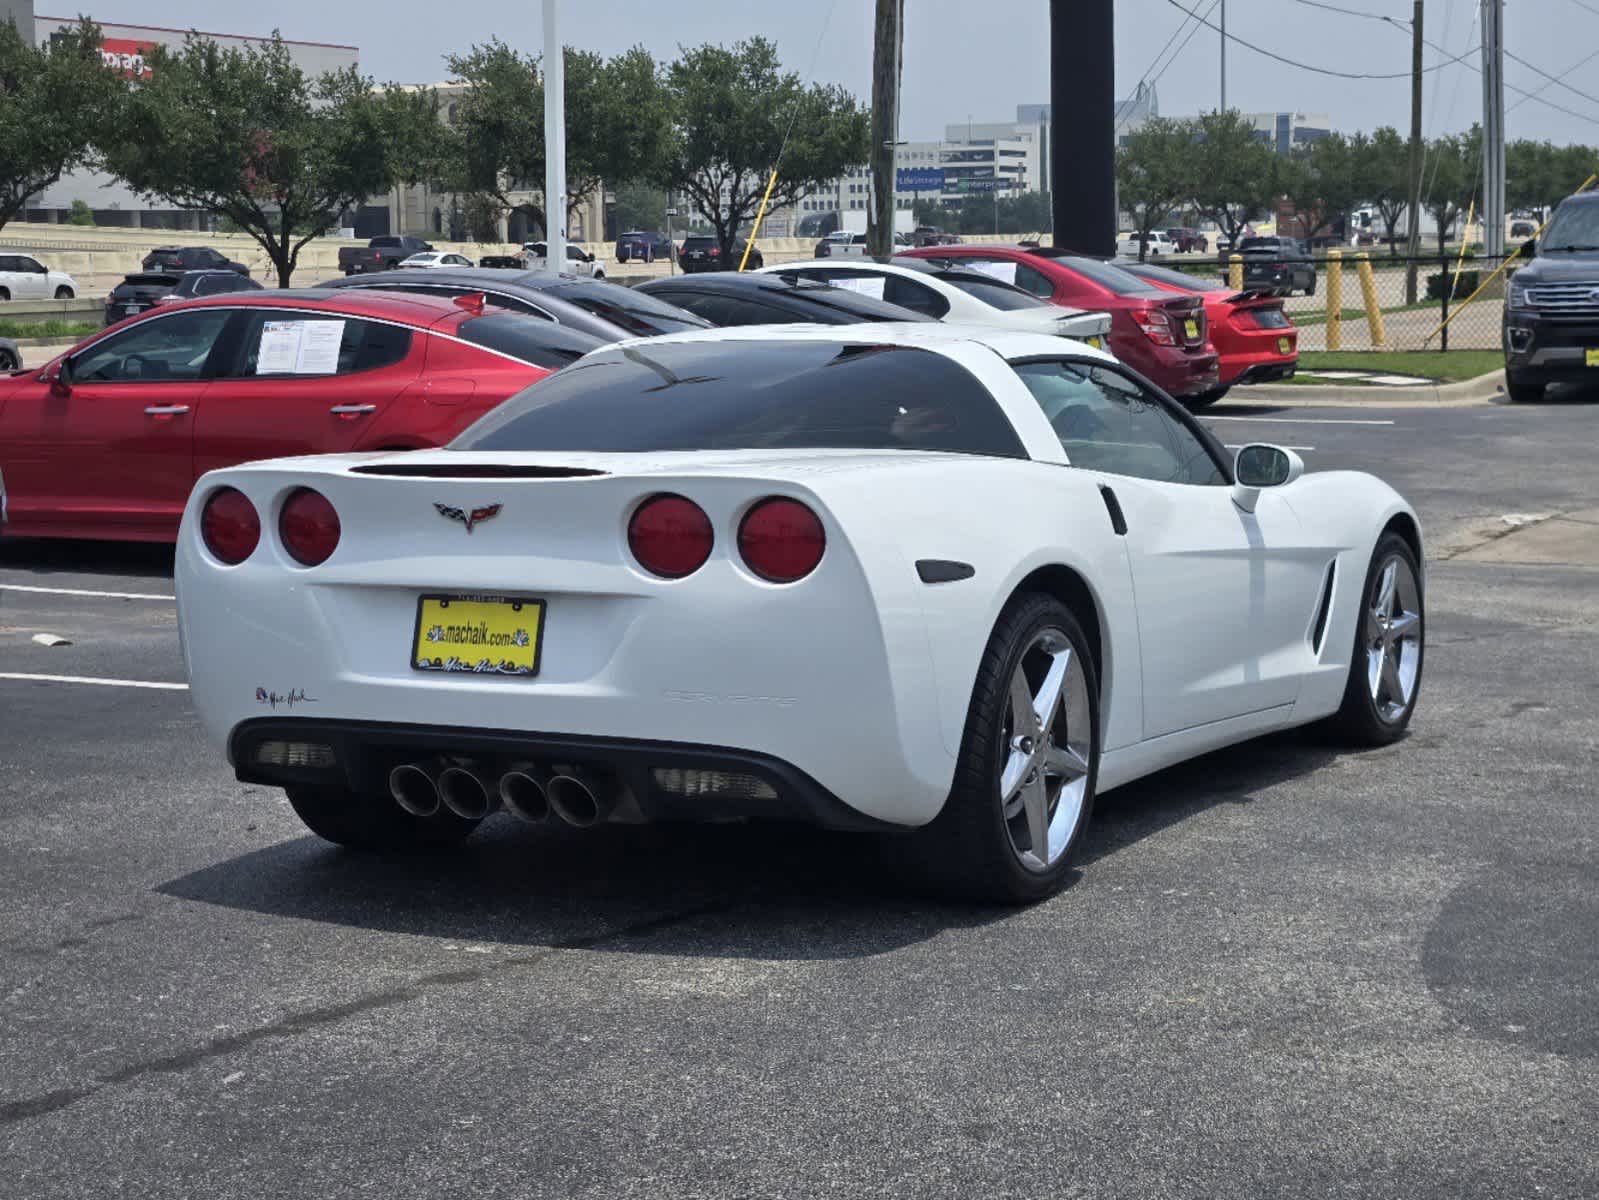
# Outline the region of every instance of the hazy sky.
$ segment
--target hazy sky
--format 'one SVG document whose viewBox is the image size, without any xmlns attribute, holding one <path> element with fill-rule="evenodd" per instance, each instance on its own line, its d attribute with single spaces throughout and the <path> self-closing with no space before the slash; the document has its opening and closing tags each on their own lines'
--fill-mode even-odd
<svg viewBox="0 0 1599 1200">
<path fill-rule="evenodd" d="M 541 41 L 541 0 L 474 0 L 450 7 L 420 0 L 277 0 L 267 5 L 240 0 L 79 0 L 90 15 L 102 20 L 262 35 L 278 27 L 286 38 L 355 44 L 365 71 L 382 81 L 419 82 L 443 78 L 441 54 L 493 36 L 536 49 Z M 1047 0 L 907 0 L 902 137 L 939 138 L 948 122 L 1012 119 L 1016 104 L 1048 100 Z M 604 53 L 642 42 L 666 58 L 680 45 L 764 35 L 777 42 L 785 67 L 870 97 L 871 0 L 563 0 L 564 41 Z M 1507 52 L 1526 61 L 1506 63 L 1508 136 L 1599 144 L 1599 0 L 1506 0 Z M 1227 0 L 1229 32 L 1292 60 L 1335 70 L 1380 74 L 1409 72 L 1409 29 L 1292 0 Z M 1408 124 L 1408 79 L 1348 80 L 1310 73 L 1233 44 L 1228 52 L 1229 103 L 1248 111 L 1329 112 L 1336 128 L 1348 130 Z M 1217 19 L 1216 0 L 1117 0 L 1117 93 L 1129 94 L 1185 19 L 1177 4 Z M 1219 35 L 1201 27 L 1167 68 L 1154 65 L 1162 113 L 1182 116 L 1217 106 Z M 1481 114 L 1481 79 L 1475 70 L 1456 64 L 1428 74 L 1424 114 L 1428 134 L 1464 128 Z M 1427 50 L 1429 65 L 1478 46 L 1477 0 L 1426 0 L 1427 39 L 1449 51 Z M 1409 20 L 1412 0 L 1328 0 L 1336 7 Z M 1539 90 L 1543 97 L 1579 115 L 1563 113 L 1508 89 Z M 56 0 L 35 0 L 41 15 L 76 11 Z M 1569 80 L 1592 100 L 1550 82 L 1532 67 Z"/>
</svg>

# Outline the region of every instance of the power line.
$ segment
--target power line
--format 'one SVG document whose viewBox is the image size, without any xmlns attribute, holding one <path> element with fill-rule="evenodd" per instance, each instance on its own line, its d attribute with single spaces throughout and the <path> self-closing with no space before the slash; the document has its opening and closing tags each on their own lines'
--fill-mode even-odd
<svg viewBox="0 0 1599 1200">
<path fill-rule="evenodd" d="M 1229 40 L 1266 57 L 1296 68 L 1318 74 L 1340 78 L 1358 80 L 1390 80 L 1411 78 L 1411 72 L 1381 73 L 1346 72 L 1317 66 L 1292 59 L 1249 42 L 1231 33 L 1225 32 L 1192 10 L 1185 7 L 1181 0 L 1167 0 L 1170 4 L 1194 18 L 1207 27 L 1221 34 Z M 1460 59 L 1454 59 L 1425 68 L 1423 73 L 1432 73 Z"/>
<path fill-rule="evenodd" d="M 1405 30 L 1410 29 L 1411 21 L 1404 19 L 1365 11 L 1346 8 L 1320 0 L 1297 0 L 1297 2 L 1307 6 L 1365 19 L 1386 23 Z"/>
<path fill-rule="evenodd" d="M 1553 85 L 1555 79 L 1545 83 L 1535 91 L 1530 93 L 1523 92 L 1520 98 L 1506 110 L 1512 111 L 1530 99 L 1539 99 L 1541 103 L 1550 103 L 1540 99 L 1541 93 Z M 1595 50 L 1561 74 L 1569 75 L 1599 56 L 1599 50 Z M 1506 84 L 1513 90 L 1521 90 Z"/>
<path fill-rule="evenodd" d="M 1201 27 L 1198 23 L 1189 30 L 1189 19 L 1194 15 L 1188 13 L 1142 73 L 1134 89 L 1134 95 L 1147 82 L 1154 85 L 1186 47 Z M 1188 29 L 1188 36 L 1172 55 L 1151 78 L 1151 73 L 1183 32 Z M 1131 110 L 1118 121 L 1114 132 L 1118 132 L 1131 118 Z M 1212 0 L 1211 7 L 1206 13 L 1207 18 L 1216 8 L 1221 0 Z"/>
<path fill-rule="evenodd" d="M 1504 55 L 1546 79 L 1551 83 L 1557 85 L 1590 102 L 1599 104 L 1599 98 L 1578 89 L 1566 82 L 1562 79 L 1547 72 L 1506 49 Z"/>
</svg>

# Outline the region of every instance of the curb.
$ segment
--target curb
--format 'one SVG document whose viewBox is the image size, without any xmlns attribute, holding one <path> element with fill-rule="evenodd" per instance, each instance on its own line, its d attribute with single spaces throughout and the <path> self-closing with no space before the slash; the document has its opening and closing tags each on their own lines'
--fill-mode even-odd
<svg viewBox="0 0 1599 1200">
<path fill-rule="evenodd" d="M 1288 401 L 1315 404 L 1336 404 L 1359 403 L 1388 404 L 1410 402 L 1453 403 L 1459 404 L 1489 401 L 1505 394 L 1503 370 L 1495 370 L 1473 379 L 1444 384 L 1429 384 L 1414 386 L 1347 385 L 1281 385 L 1259 384 L 1236 389 L 1227 398 L 1234 401 L 1278 403 Z"/>
</svg>

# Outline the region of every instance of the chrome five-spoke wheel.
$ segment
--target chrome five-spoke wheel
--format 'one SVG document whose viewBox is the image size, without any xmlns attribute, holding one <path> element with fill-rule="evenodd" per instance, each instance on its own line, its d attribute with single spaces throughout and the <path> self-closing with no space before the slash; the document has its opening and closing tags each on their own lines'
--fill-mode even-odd
<svg viewBox="0 0 1599 1200">
<path fill-rule="evenodd" d="M 1366 610 L 1365 619 L 1367 683 L 1377 716 L 1386 723 L 1397 723 L 1406 715 L 1414 698 L 1422 652 L 1420 591 L 1414 570 L 1403 557 L 1393 553 L 1378 568 Z"/>
<path fill-rule="evenodd" d="M 1093 736 L 1087 675 L 1064 630 L 1047 627 L 1036 634 L 1015 667 L 1009 685 L 999 783 L 1000 802 L 1012 850 L 1026 870 L 1047 870 L 1063 856 L 1079 823 L 1087 796 Z"/>
</svg>

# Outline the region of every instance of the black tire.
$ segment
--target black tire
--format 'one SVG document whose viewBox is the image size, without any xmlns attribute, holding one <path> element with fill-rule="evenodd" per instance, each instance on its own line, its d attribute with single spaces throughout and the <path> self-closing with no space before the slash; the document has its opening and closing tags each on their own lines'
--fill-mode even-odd
<svg viewBox="0 0 1599 1200">
<path fill-rule="evenodd" d="M 1420 693 L 1425 656 L 1425 600 L 1420 569 L 1410 545 L 1396 533 L 1388 532 L 1379 539 L 1363 581 L 1361 597 L 1351 649 L 1351 662 L 1342 704 L 1330 722 L 1331 731 L 1347 743 L 1367 747 L 1387 745 L 1403 736 L 1413 715 Z M 1397 716 L 1384 717 L 1379 711 L 1368 681 L 1368 652 L 1367 613 L 1380 575 L 1386 563 L 1396 557 L 1408 567 L 1414 580 L 1418 622 L 1414 682 L 1408 702 Z"/>
<path fill-rule="evenodd" d="M 1506 368 L 1506 390 L 1511 401 L 1515 403 L 1537 403 L 1544 399 L 1547 384 L 1545 380 L 1535 375 L 1514 371 Z"/>
<path fill-rule="evenodd" d="M 54 298 L 58 300 L 69 300 L 74 298 L 75 294 L 71 288 L 64 286 L 58 286 L 55 291 Z"/>
<path fill-rule="evenodd" d="M 0 373 L 14 371 L 20 369 L 20 362 L 16 354 L 6 347 L 0 347 Z"/>
<path fill-rule="evenodd" d="M 8 288 L 0 287 L 0 302 L 10 301 L 11 297 Z"/>
<path fill-rule="evenodd" d="M 940 892 L 978 901 L 1007 904 L 1031 903 L 1051 896 L 1063 885 L 1070 871 L 1072 855 L 1091 816 L 1099 760 L 1100 730 L 1098 681 L 1089 642 L 1073 612 L 1053 596 L 1025 592 L 1011 600 L 996 623 L 978 669 L 951 793 L 938 817 L 915 835 L 918 866 Z M 1043 870 L 1028 868 L 1019 858 L 1006 823 L 998 785 L 1006 747 L 1004 738 L 1009 684 L 1024 654 L 1042 632 L 1052 629 L 1064 634 L 1084 670 L 1087 685 L 1090 740 L 1084 802 L 1060 858 Z"/>
<path fill-rule="evenodd" d="M 377 851 L 440 848 L 460 843 L 481 822 L 465 820 L 443 809 L 433 817 L 421 818 L 408 813 L 386 794 L 359 793 L 342 788 L 299 785 L 285 789 L 291 805 L 307 827 L 319 837 L 352 850 Z"/>
<path fill-rule="evenodd" d="M 1230 390 L 1230 385 L 1213 388 L 1201 393 L 1184 396 L 1179 398 L 1181 404 L 1191 412 L 1197 411 L 1210 407 L 1225 397 Z"/>
<path fill-rule="evenodd" d="M 1314 296 L 1316 289 L 1316 275 L 1312 273 L 1305 292 L 1306 297 Z"/>
</svg>

